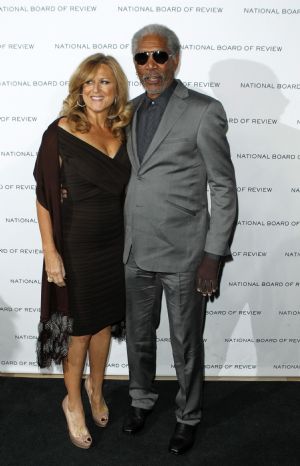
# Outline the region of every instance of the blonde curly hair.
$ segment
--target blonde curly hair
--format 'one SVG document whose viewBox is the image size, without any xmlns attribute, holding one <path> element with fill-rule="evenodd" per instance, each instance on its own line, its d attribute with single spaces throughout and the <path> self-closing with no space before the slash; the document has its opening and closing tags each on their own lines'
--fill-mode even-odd
<svg viewBox="0 0 300 466">
<path fill-rule="evenodd" d="M 131 106 L 128 102 L 128 80 L 120 65 L 114 57 L 98 53 L 88 57 L 82 62 L 79 65 L 71 77 L 69 83 L 69 93 L 67 97 L 64 101 L 60 115 L 67 118 L 72 131 L 85 133 L 90 130 L 91 125 L 87 117 L 85 106 L 80 106 L 82 99 L 81 95 L 82 93 L 83 85 L 87 80 L 95 75 L 100 65 L 107 65 L 113 73 L 116 80 L 116 98 L 109 111 L 106 122 L 106 126 L 110 128 L 114 136 L 124 139 L 124 129 L 130 121 L 132 114 L 132 110 Z"/>
</svg>

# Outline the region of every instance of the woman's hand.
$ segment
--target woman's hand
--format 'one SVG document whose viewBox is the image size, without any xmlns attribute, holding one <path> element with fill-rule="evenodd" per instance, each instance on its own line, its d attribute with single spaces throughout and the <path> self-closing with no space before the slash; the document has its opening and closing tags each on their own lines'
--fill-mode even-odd
<svg viewBox="0 0 300 466">
<path fill-rule="evenodd" d="M 57 286 L 61 287 L 66 286 L 65 280 L 65 271 L 62 259 L 56 250 L 51 251 L 44 251 L 45 267 L 48 279 L 48 282 L 54 282 Z"/>
<path fill-rule="evenodd" d="M 65 280 L 65 271 L 62 259 L 57 250 L 55 245 L 53 232 L 52 223 L 49 212 L 46 208 L 41 205 L 37 199 L 36 203 L 37 207 L 37 213 L 40 231 L 41 232 L 43 252 L 44 252 L 45 265 L 45 269 L 48 278 L 48 282 L 52 282 L 61 287 L 66 286 Z"/>
</svg>

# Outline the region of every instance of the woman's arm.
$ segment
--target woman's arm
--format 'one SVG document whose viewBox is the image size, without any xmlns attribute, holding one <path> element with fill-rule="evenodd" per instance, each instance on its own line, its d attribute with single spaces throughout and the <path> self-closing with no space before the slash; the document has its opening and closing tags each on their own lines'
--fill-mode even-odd
<svg viewBox="0 0 300 466">
<path fill-rule="evenodd" d="M 44 255 L 45 264 L 45 268 L 48 278 L 48 282 L 53 282 L 57 285 L 61 287 L 66 285 L 65 280 L 65 271 L 62 259 L 56 249 L 53 237 L 53 231 L 52 224 L 50 216 L 49 211 L 42 206 L 37 199 L 36 203 L 37 209 L 37 214 L 40 232 L 42 240 L 42 247 Z"/>
</svg>

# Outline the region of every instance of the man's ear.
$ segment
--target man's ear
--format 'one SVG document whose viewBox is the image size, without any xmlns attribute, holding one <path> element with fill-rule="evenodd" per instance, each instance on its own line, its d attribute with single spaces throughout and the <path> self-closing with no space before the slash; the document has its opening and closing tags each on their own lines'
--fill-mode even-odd
<svg viewBox="0 0 300 466">
<path fill-rule="evenodd" d="M 174 64 L 174 71 L 176 71 L 178 67 L 180 59 L 180 54 L 181 53 L 177 52 L 174 57 L 172 57 Z"/>
</svg>

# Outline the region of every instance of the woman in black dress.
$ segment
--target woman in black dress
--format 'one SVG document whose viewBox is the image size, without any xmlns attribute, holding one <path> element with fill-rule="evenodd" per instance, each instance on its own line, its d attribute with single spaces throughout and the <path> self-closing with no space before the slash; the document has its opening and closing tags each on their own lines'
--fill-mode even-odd
<svg viewBox="0 0 300 466">
<path fill-rule="evenodd" d="M 68 392 L 62 403 L 72 443 L 81 448 L 89 448 L 92 440 L 86 426 L 81 396 L 81 380 L 87 353 L 89 357 L 90 374 L 85 381 L 85 388 L 90 402 L 93 419 L 97 425 L 103 427 L 107 425 L 109 413 L 102 392 L 102 387 L 112 328 L 118 328 L 124 318 L 125 306 L 124 278 L 122 261 L 123 241 L 123 201 L 125 188 L 130 174 L 130 167 L 124 142 L 124 128 L 130 122 L 131 110 L 128 104 L 127 79 L 117 61 L 112 57 L 96 53 L 83 61 L 72 76 L 69 85 L 69 94 L 64 103 L 60 118 L 51 124 L 44 134 L 34 172 L 37 184 L 37 211 L 44 255 L 44 263 L 42 287 L 41 318 L 37 350 L 39 367 L 48 367 L 53 360 L 57 363 L 63 362 L 64 380 Z"/>
</svg>

